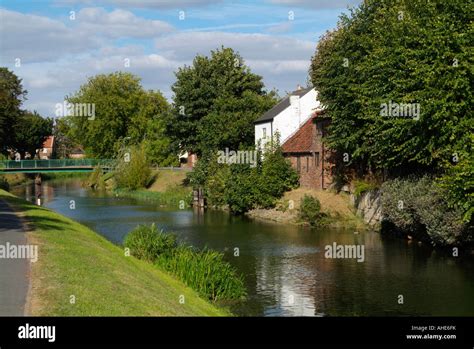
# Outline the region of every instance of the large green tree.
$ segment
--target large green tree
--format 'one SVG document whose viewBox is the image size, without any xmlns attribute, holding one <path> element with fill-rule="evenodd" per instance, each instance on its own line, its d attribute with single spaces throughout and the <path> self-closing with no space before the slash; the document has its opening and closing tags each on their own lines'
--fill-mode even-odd
<svg viewBox="0 0 474 349">
<path fill-rule="evenodd" d="M 320 41 L 312 61 L 310 74 L 320 98 L 332 119 L 328 141 L 331 147 L 350 156 L 351 163 L 359 165 L 366 169 L 387 169 L 394 173 L 425 171 L 439 171 L 444 168 L 443 164 L 456 153 L 461 154 L 465 143 L 470 142 L 468 135 L 474 131 L 473 104 L 473 41 L 472 2 L 463 0 L 397 0 L 367 0 L 349 14 L 342 16 L 337 30 L 327 33 Z M 409 104 L 414 108 L 419 104 L 419 118 L 385 116 L 381 111 L 382 104 L 391 102 Z"/>
<path fill-rule="evenodd" d="M 95 111 L 94 117 L 87 115 L 74 115 L 68 117 L 71 129 L 70 134 L 73 140 L 83 145 L 90 156 L 106 158 L 116 157 L 123 146 L 142 143 L 149 137 L 154 140 L 158 137 L 166 137 L 162 134 L 158 135 L 150 131 L 150 123 L 163 123 L 162 119 L 168 108 L 168 103 L 159 91 L 145 91 L 141 85 L 139 78 L 129 73 L 116 72 L 111 74 L 94 76 L 73 95 L 67 98 L 67 102 L 77 105 L 83 103 L 94 105 Z M 160 128 L 154 125 L 154 129 Z"/>
<path fill-rule="evenodd" d="M 253 123 L 257 117 L 277 103 L 275 93 L 266 93 L 261 77 L 251 72 L 249 68 L 245 65 L 241 56 L 230 48 L 222 48 L 211 52 L 210 56 L 196 56 L 191 66 L 184 66 L 176 72 L 176 81 L 172 87 L 174 94 L 173 107 L 168 119 L 167 132 L 173 140 L 174 145 L 182 150 L 190 151 L 201 154 L 213 149 L 222 149 L 226 147 L 237 149 L 242 145 L 248 145 L 253 144 Z"/>
<path fill-rule="evenodd" d="M 26 98 L 27 91 L 23 89 L 21 81 L 16 75 L 5 67 L 1 67 L 0 70 L 0 151 L 5 151 L 7 147 L 12 147 L 13 145 L 15 132 L 15 125 L 22 114 L 21 105 Z"/>
<path fill-rule="evenodd" d="M 14 140 L 12 144 L 15 149 L 24 157 L 27 151 L 31 156 L 35 156 L 36 150 L 42 148 L 43 143 L 50 134 L 51 136 L 53 129 L 53 120 L 50 118 L 43 118 L 36 112 L 30 112 L 26 111 L 16 120 L 14 128 Z"/>
</svg>

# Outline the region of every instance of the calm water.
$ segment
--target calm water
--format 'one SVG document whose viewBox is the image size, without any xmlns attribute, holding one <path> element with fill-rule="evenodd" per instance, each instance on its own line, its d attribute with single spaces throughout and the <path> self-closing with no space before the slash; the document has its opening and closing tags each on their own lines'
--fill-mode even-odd
<svg viewBox="0 0 474 349">
<path fill-rule="evenodd" d="M 383 238 L 376 232 L 361 232 L 355 235 L 353 230 L 333 229 L 320 230 L 255 221 L 241 217 L 234 217 L 218 211 L 195 212 L 191 210 L 165 209 L 150 203 L 108 196 L 82 188 L 80 182 L 75 180 L 42 183 L 44 206 L 85 224 L 114 243 L 120 244 L 126 234 L 138 224 L 155 224 L 166 231 L 171 231 L 190 244 L 200 247 L 206 246 L 224 252 L 228 260 L 244 275 L 249 295 L 248 300 L 233 306 L 232 310 L 239 315 L 289 316 L 456 315 L 461 316 L 474 315 L 474 263 L 472 259 L 462 259 L 450 258 L 422 246 L 400 240 Z M 354 259 L 324 259 L 324 247 L 334 243 L 341 244 L 365 244 L 365 262 L 359 263 Z M 27 186 L 14 189 L 15 194 L 33 201 L 35 188 Z M 398 295 L 404 295 L 404 305 L 397 304 Z M 76 210 L 69 209 L 69 200 L 75 200 Z M 239 248 L 240 256 L 234 257 L 234 248 Z"/>
</svg>

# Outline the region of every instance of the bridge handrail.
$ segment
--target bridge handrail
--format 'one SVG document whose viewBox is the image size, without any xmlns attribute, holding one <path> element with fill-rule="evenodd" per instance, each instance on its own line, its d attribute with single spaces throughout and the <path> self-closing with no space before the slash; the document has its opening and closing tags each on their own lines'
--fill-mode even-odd
<svg viewBox="0 0 474 349">
<path fill-rule="evenodd" d="M 0 169 L 12 169 L 37 168 L 41 169 L 48 168 L 79 167 L 93 167 L 97 166 L 106 167 L 115 167 L 115 160 L 111 159 L 48 159 L 50 160 L 42 159 L 36 159 L 34 160 L 0 160 Z"/>
</svg>

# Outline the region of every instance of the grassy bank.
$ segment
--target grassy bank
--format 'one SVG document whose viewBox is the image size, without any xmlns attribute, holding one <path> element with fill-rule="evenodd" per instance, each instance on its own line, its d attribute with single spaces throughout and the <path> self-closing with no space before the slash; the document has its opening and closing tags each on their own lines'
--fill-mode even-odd
<svg viewBox="0 0 474 349">
<path fill-rule="evenodd" d="M 30 301 L 32 315 L 55 316 L 217 316 L 230 315 L 226 311 L 218 308 L 201 298 L 192 290 L 171 276 L 159 270 L 154 266 L 133 257 L 126 257 L 123 250 L 86 227 L 70 219 L 44 208 L 36 206 L 0 190 L 0 199 L 6 199 L 25 218 L 31 228 L 29 235 L 29 243 L 39 245 L 39 260 L 32 264 L 31 276 L 32 286 Z M 180 295 L 184 295 L 184 304 L 180 304 Z M 75 296 L 75 303 L 71 305 L 71 296 Z"/>
<path fill-rule="evenodd" d="M 323 222 L 325 226 L 333 228 L 340 228 L 344 227 L 358 229 L 362 229 L 367 227 L 362 218 L 358 217 L 352 207 L 349 199 L 349 195 L 341 193 L 337 194 L 326 190 L 318 190 L 306 188 L 299 188 L 286 192 L 283 197 L 277 204 L 276 208 L 272 209 L 257 209 L 249 211 L 247 215 L 252 218 L 267 220 L 287 224 L 307 224 L 299 219 L 298 214 L 301 200 L 305 195 L 309 195 L 318 199 L 321 205 L 321 211 L 325 216 Z"/>
</svg>

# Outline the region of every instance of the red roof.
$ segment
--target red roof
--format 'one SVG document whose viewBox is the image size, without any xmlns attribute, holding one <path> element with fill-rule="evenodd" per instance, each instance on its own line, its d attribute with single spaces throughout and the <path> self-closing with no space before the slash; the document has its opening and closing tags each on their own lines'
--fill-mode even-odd
<svg viewBox="0 0 474 349">
<path fill-rule="evenodd" d="M 282 146 L 282 151 L 285 153 L 308 152 L 312 152 L 313 136 L 313 122 L 314 116 L 308 119 L 298 130 L 295 134 L 290 137 Z"/>
<path fill-rule="evenodd" d="M 43 143 L 42 149 L 43 148 L 53 148 L 54 140 L 54 136 L 48 136 L 44 142 Z"/>
</svg>

